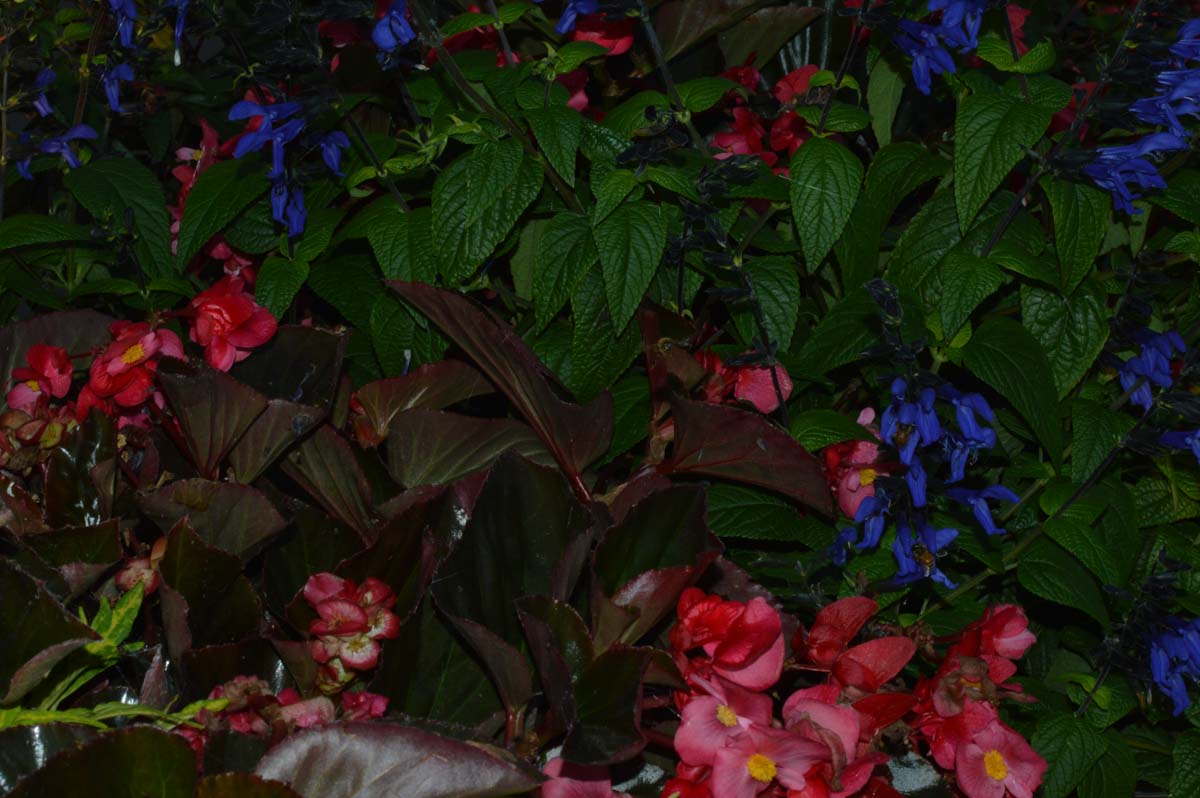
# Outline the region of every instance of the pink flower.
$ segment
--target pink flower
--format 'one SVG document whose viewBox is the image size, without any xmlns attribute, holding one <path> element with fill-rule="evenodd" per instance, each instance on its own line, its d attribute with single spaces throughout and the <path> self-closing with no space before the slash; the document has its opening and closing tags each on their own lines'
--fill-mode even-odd
<svg viewBox="0 0 1200 798">
<path fill-rule="evenodd" d="M 6 396 L 6 402 L 10 409 L 17 409 L 32 414 L 36 406 L 47 395 L 57 398 L 63 398 L 70 389 L 73 371 L 69 354 L 65 349 L 36 343 L 28 349 L 25 358 L 28 366 L 15 368 L 11 374 L 16 383 Z"/>
<path fill-rule="evenodd" d="M 1032 798 L 1034 792 L 1040 785 L 1048 764 L 1029 745 L 1022 736 L 998 721 L 994 721 L 976 734 L 969 742 L 959 747 L 955 761 L 955 771 L 958 785 L 969 798 L 1003 798 L 1007 793 L 1017 798 Z"/>
<path fill-rule="evenodd" d="M 578 17 L 572 37 L 573 41 L 588 41 L 606 48 L 610 57 L 622 55 L 632 47 L 634 36 L 634 19 L 624 19 L 608 22 L 603 14 L 591 14 Z"/>
<path fill-rule="evenodd" d="M 827 471 L 840 508 L 848 517 L 854 518 L 861 502 L 875 494 L 874 481 L 880 474 L 889 474 L 889 468 L 881 462 L 879 446 L 875 442 L 858 440 L 831 445 L 824 450 Z M 871 408 L 863 408 L 856 421 L 878 437 L 878 430 L 874 427 L 875 411 Z"/>
<path fill-rule="evenodd" d="M 109 326 L 114 339 L 93 361 L 89 370 L 89 381 L 86 388 L 99 400 L 110 399 L 118 405 L 127 408 L 139 406 L 155 394 L 154 381 L 158 357 L 184 358 L 182 344 L 177 336 L 169 330 L 151 327 L 148 323 L 118 321 Z M 85 404 L 82 391 L 79 404 Z"/>
<path fill-rule="evenodd" d="M 754 154 L 759 155 L 768 166 L 772 166 L 778 161 L 778 156 L 764 147 L 763 140 L 765 133 L 761 118 L 748 108 L 743 106 L 733 108 L 733 130 L 718 133 L 713 136 L 713 143 L 721 152 L 713 156 L 720 160 L 731 155 L 741 155 Z"/>
<path fill-rule="evenodd" d="M 753 798 L 776 782 L 788 789 L 800 790 L 806 786 L 805 773 L 812 767 L 828 757 L 828 748 L 789 731 L 763 726 L 753 725 L 717 753 L 712 770 L 712 793 L 723 798 Z"/>
<path fill-rule="evenodd" d="M 388 697 L 365 691 L 346 692 L 341 695 L 343 717 L 347 720 L 358 721 L 380 718 L 385 714 L 389 701 Z"/>
<path fill-rule="evenodd" d="M 303 589 L 303 596 L 307 603 L 314 607 L 327 599 L 340 595 L 345 587 L 347 581 L 331 573 L 318 573 L 309 577 Z"/>
<path fill-rule="evenodd" d="M 205 359 L 212 367 L 227 372 L 233 364 L 247 358 L 250 350 L 267 342 L 276 332 L 277 322 L 271 313 L 256 303 L 250 295 L 244 291 L 245 280 L 227 275 L 193 299 L 190 305 L 194 312 L 190 334 L 191 339 L 205 348 Z"/>
<path fill-rule="evenodd" d="M 309 630 L 311 634 L 319 636 L 333 635 L 342 636 L 365 632 L 368 628 L 367 613 L 358 605 L 345 599 L 331 598 L 322 602 L 316 607 L 319 619 L 312 622 Z"/>
<path fill-rule="evenodd" d="M 1012 660 L 1021 658 L 1036 641 L 1036 635 L 1028 629 L 1028 618 L 1020 606 L 1008 604 L 989 607 L 980 623 L 981 642 L 980 649 L 982 654 L 994 654 Z"/>
<path fill-rule="evenodd" d="M 730 626 L 727 632 L 719 642 L 710 642 L 704 646 L 705 652 L 713 659 L 713 671 L 728 680 L 749 690 L 762 691 L 774 685 L 779 679 L 785 654 L 781 620 L 778 612 L 761 597 L 756 597 L 746 604 L 744 610 Z"/>
<path fill-rule="evenodd" d="M 680 725 L 674 737 L 674 746 L 682 761 L 690 765 L 711 766 L 718 751 L 752 724 L 770 726 L 774 709 L 770 697 L 742 689 L 734 685 L 724 685 L 719 682 L 711 683 L 699 678 L 694 678 L 707 693 L 693 698 L 684 706 Z"/>
<path fill-rule="evenodd" d="M 301 701 L 299 694 L 292 688 L 286 688 L 277 695 L 280 705 L 280 717 L 288 724 L 289 728 L 309 728 L 322 726 L 332 722 L 335 718 L 336 710 L 332 702 L 327 697 L 321 696 Z"/>
<path fill-rule="evenodd" d="M 780 386 L 780 392 L 785 400 L 790 397 L 793 385 L 787 372 L 782 366 L 776 365 L 770 368 L 764 367 L 744 367 L 737 370 L 734 385 L 734 395 L 736 399 L 750 403 L 761 413 L 768 414 L 779 408 L 779 396 L 775 390 L 774 381 L 778 379 Z"/>
<path fill-rule="evenodd" d="M 613 794 L 608 768 L 570 763 L 560 758 L 556 758 L 549 761 L 542 771 L 550 779 L 540 787 L 541 798 L 610 798 Z"/>
</svg>

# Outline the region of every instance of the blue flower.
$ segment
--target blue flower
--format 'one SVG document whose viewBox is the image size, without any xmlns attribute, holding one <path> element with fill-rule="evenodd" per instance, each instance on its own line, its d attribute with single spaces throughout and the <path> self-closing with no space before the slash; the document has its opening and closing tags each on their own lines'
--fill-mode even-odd
<svg viewBox="0 0 1200 798">
<path fill-rule="evenodd" d="M 943 46 L 939 37 L 939 29 L 932 26 L 907 20 L 900 20 L 900 31 L 895 42 L 912 58 L 912 72 L 917 88 L 925 95 L 931 94 L 931 74 L 955 73 L 956 69 L 953 57 Z"/>
<path fill-rule="evenodd" d="M 906 401 L 907 383 L 901 377 L 892 382 L 893 403 L 883 412 L 881 419 L 881 436 L 884 441 L 898 449 L 901 462 L 906 465 L 911 465 L 917 448 L 928 446 L 938 441 L 943 433 L 934 408 L 935 392 L 930 388 L 924 388 L 919 393 L 917 403 Z"/>
<path fill-rule="evenodd" d="M 995 417 L 990 405 L 982 395 L 977 393 L 964 393 L 947 384 L 941 387 L 941 394 L 955 407 L 956 419 L 960 432 L 968 446 L 987 449 L 993 448 L 996 444 L 996 436 L 993 429 L 981 426 L 978 422 L 977 415 L 990 423 L 994 423 Z"/>
<path fill-rule="evenodd" d="M 376 24 L 372 32 L 372 38 L 377 47 L 385 53 L 390 53 L 401 47 L 410 43 L 416 39 L 416 33 L 407 19 L 406 12 L 406 0 L 393 0 L 391 7 L 388 11 Z"/>
<path fill-rule="evenodd" d="M 133 44 L 134 23 L 138 16 L 135 0 L 109 0 L 109 4 L 116 18 L 119 38 L 121 44 L 124 48 L 131 49 Z"/>
<path fill-rule="evenodd" d="M 166 0 L 165 6 L 177 9 L 174 26 L 174 62 L 177 67 L 181 64 L 181 58 L 182 40 L 185 32 L 186 22 L 186 13 L 191 0 Z"/>
<path fill-rule="evenodd" d="M 1005 529 L 996 526 L 987 499 L 998 499 L 1016 503 L 1020 501 L 1019 497 L 1011 490 L 1001 485 L 993 485 L 981 490 L 958 488 L 953 488 L 945 491 L 951 499 L 970 506 L 976 519 L 988 535 L 1005 534 Z"/>
<path fill-rule="evenodd" d="M 1083 169 L 1083 173 L 1100 187 L 1110 192 L 1113 198 L 1114 207 L 1131 215 L 1141 213 L 1131 204 L 1143 195 L 1131 192 L 1129 185 L 1134 184 L 1142 189 L 1165 189 L 1166 184 L 1154 165 L 1146 156 L 1158 153 L 1184 151 L 1189 148 L 1188 140 L 1173 133 L 1158 133 L 1149 135 L 1133 144 L 1099 148 L 1095 152 L 1094 161 Z"/>
<path fill-rule="evenodd" d="M 905 480 L 912 498 L 913 506 L 917 508 L 925 507 L 927 502 L 926 492 L 927 476 L 920 459 L 915 459 L 909 467 L 905 475 Z"/>
<path fill-rule="evenodd" d="M 1171 53 L 1184 60 L 1200 60 L 1200 19 L 1193 19 L 1182 26 L 1177 41 L 1170 49 Z"/>
<path fill-rule="evenodd" d="M 597 13 L 599 9 L 598 0 L 568 0 L 561 17 L 555 29 L 558 34 L 563 35 L 574 30 L 578 16 Z"/>
<path fill-rule="evenodd" d="M 238 142 L 234 151 L 234 158 L 241 158 L 247 154 L 261 150 L 269 141 L 272 145 L 272 167 L 267 176 L 274 180 L 282 177 L 285 172 L 284 160 L 286 144 L 296 138 L 302 130 L 305 124 L 303 119 L 291 119 L 276 129 L 265 123 L 258 130 L 245 134 Z"/>
<path fill-rule="evenodd" d="M 856 528 L 852 526 L 842 529 L 835 541 L 830 547 L 828 552 L 833 562 L 839 566 L 844 566 L 848 560 L 847 547 L 854 544 L 858 536 L 858 532 Z"/>
<path fill-rule="evenodd" d="M 228 117 L 231 120 L 247 119 L 259 116 L 263 117 L 258 132 L 263 132 L 264 128 L 268 130 L 277 122 L 289 118 L 301 110 L 299 102 L 286 102 L 263 105 L 253 102 L 244 100 L 236 103 L 231 107 Z"/>
<path fill-rule="evenodd" d="M 289 193 L 286 181 L 282 180 L 276 180 L 271 186 L 269 197 L 272 213 L 274 220 L 281 223 L 285 222 L 285 216 Z"/>
<path fill-rule="evenodd" d="M 272 183 L 269 195 L 269 199 L 274 220 L 286 225 L 288 237 L 292 238 L 303 232 L 306 221 L 306 212 L 303 191 L 297 186 L 290 186 L 284 179 L 277 179 Z"/>
<path fill-rule="evenodd" d="M 893 545 L 893 553 L 899 567 L 896 579 L 897 584 L 907 584 L 925 578 L 929 578 L 950 589 L 957 587 L 937 566 L 937 555 L 957 537 L 958 531 L 951 528 L 935 529 L 923 519 L 915 540 L 907 520 L 898 522 L 896 539 Z"/>
<path fill-rule="evenodd" d="M 56 79 L 56 74 L 54 70 L 49 68 L 45 68 L 38 73 L 32 87 L 33 90 L 39 92 L 38 96 L 34 99 L 33 104 L 35 109 L 41 117 L 46 117 L 53 113 L 53 108 L 44 90 L 50 86 Z"/>
<path fill-rule="evenodd" d="M 1168 616 L 1164 622 L 1164 628 L 1151 638 L 1149 649 L 1151 675 L 1158 688 L 1172 700 L 1174 716 L 1180 716 L 1191 704 L 1185 679 L 1195 682 L 1200 678 L 1200 619 L 1192 619 L 1189 623 L 1175 616 Z"/>
<path fill-rule="evenodd" d="M 113 112 L 120 112 L 119 86 L 120 82 L 133 80 L 134 74 L 131 65 L 124 63 L 103 71 L 99 77 L 111 108 Z"/>
<path fill-rule="evenodd" d="M 71 168 L 78 168 L 81 164 L 71 147 L 71 142 L 80 139 L 97 139 L 97 132 L 88 125 L 80 125 L 70 129 L 60 136 L 45 139 L 37 147 L 42 153 L 59 155 L 67 164 Z"/>
<path fill-rule="evenodd" d="M 1164 433 L 1160 438 L 1160 443 L 1165 446 L 1172 448 L 1184 450 L 1190 449 L 1200 463 L 1200 429 L 1189 431 L 1176 431 Z"/>
<path fill-rule="evenodd" d="M 350 142 L 346 134 L 340 131 L 334 131 L 322 137 L 320 144 L 324 162 L 333 173 L 339 176 L 345 176 L 340 167 L 340 160 L 343 150 L 349 149 Z"/>
<path fill-rule="evenodd" d="M 860 551 L 878 546 L 886 525 L 886 514 L 890 507 L 890 499 L 882 487 L 877 486 L 874 495 L 866 498 L 862 501 L 855 515 L 855 522 L 862 525 L 863 536 L 857 547 Z"/>
<path fill-rule="evenodd" d="M 1173 383 L 1170 360 L 1175 354 L 1186 352 L 1186 346 L 1178 333 L 1171 331 L 1162 334 L 1147 330 L 1141 330 L 1136 337 L 1142 348 L 1140 353 L 1127 360 L 1119 369 L 1119 380 L 1124 392 L 1133 389 L 1130 401 L 1148 411 L 1153 403 L 1152 384 L 1166 389 Z"/>
<path fill-rule="evenodd" d="M 930 11 L 943 11 L 940 32 L 945 39 L 965 53 L 974 50 L 978 44 L 978 35 L 982 22 L 982 17 L 987 5 L 987 0 L 928 0 L 927 6 Z"/>
<path fill-rule="evenodd" d="M 1184 116 L 1200 116 L 1200 69 L 1163 71 L 1158 77 L 1158 83 L 1163 90 L 1161 94 L 1135 101 L 1130 107 L 1130 111 L 1139 119 L 1148 124 L 1168 127 L 1171 133 L 1185 139 L 1188 134 L 1179 117 Z"/>
</svg>

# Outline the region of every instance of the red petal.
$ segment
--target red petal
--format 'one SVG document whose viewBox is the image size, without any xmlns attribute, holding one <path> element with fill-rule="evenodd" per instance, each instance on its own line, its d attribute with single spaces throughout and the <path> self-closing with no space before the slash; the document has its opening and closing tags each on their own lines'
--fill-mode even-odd
<svg viewBox="0 0 1200 798">
<path fill-rule="evenodd" d="M 807 637 L 806 645 L 808 658 L 816 664 L 830 666 L 847 644 L 860 630 L 865 623 L 878 609 L 877 603 L 872 599 L 860 596 L 856 596 L 839 600 L 824 607 L 817 615 L 812 628 Z"/>
<path fill-rule="evenodd" d="M 869 641 L 850 649 L 838 658 L 833 667 L 833 675 L 840 683 L 873 692 L 898 674 L 916 652 L 916 645 L 910 638 L 898 636 L 893 636 Z"/>
<path fill-rule="evenodd" d="M 878 730 L 886 727 L 899 720 L 911 710 L 916 703 L 916 698 L 912 695 L 904 693 L 880 693 L 863 698 L 851 705 L 863 716 L 864 725 L 863 730 L 864 737 L 871 737 Z"/>
</svg>

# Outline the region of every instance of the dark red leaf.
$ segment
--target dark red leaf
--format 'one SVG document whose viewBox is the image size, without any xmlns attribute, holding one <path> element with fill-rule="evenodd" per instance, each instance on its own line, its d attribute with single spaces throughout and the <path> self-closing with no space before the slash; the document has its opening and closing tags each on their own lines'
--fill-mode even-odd
<svg viewBox="0 0 1200 798">
<path fill-rule="evenodd" d="M 463 362 L 447 360 L 422 366 L 407 375 L 373 382 L 358 389 L 355 395 L 375 436 L 380 439 L 386 438 L 391 421 L 398 413 L 418 407 L 440 410 L 472 397 L 493 392 L 495 388 L 476 370 Z"/>
<path fill-rule="evenodd" d="M 245 485 L 196 479 L 176 481 L 154 492 L 139 494 L 138 501 L 143 512 L 165 532 L 169 531 L 182 519 L 186 518 L 197 534 L 207 543 L 244 560 L 256 555 L 271 537 L 285 528 L 286 522 L 266 496 L 256 489 Z"/>
<path fill-rule="evenodd" d="M 370 486 L 349 444 L 330 425 L 322 425 L 316 432 L 288 454 L 282 462 L 283 470 L 320 503 L 330 514 L 366 538 L 374 522 Z"/>
<path fill-rule="evenodd" d="M 388 470 L 394 480 L 407 487 L 449 484 L 470 473 L 489 466 L 503 453 L 510 450 L 539 464 L 553 465 L 554 461 L 537 435 L 527 424 L 511 419 L 485 419 L 421 408 L 400 412 L 392 419 L 390 436 L 387 443 Z"/>
</svg>

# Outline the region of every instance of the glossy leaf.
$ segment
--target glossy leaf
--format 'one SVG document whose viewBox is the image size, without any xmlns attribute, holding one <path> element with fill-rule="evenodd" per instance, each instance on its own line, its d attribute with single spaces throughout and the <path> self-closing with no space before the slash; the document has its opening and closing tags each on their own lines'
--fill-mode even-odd
<svg viewBox="0 0 1200 798">
<path fill-rule="evenodd" d="M 579 214 L 561 213 L 551 219 L 539 242 L 535 253 L 532 283 L 532 297 L 535 305 L 536 329 L 541 331 L 562 308 L 599 257 L 588 220 Z"/>
<path fill-rule="evenodd" d="M 61 752 L 71 750 L 97 736 L 96 731 L 88 727 L 63 723 L 55 723 L 43 725 L 17 727 L 0 730 L 0 793 L 9 794 L 19 780 L 46 766 L 50 759 Z"/>
<path fill-rule="evenodd" d="M 299 798 L 299 794 L 281 782 L 265 780 L 254 775 L 242 773 L 232 773 L 204 777 L 200 780 L 194 798 Z"/>
<path fill-rule="evenodd" d="M 484 419 L 421 408 L 401 412 L 392 419 L 387 451 L 389 472 L 398 483 L 407 487 L 447 484 L 479 469 L 488 467 L 508 450 L 540 463 L 553 466 L 553 460 L 533 430 L 524 423 L 508 419 Z"/>
<path fill-rule="evenodd" d="M 197 479 L 175 481 L 156 491 L 139 495 L 139 502 L 144 512 L 166 533 L 185 518 L 203 541 L 243 560 L 248 560 L 262 549 L 266 541 L 286 526 L 285 520 L 262 492 L 248 486 Z"/>
<path fill-rule="evenodd" d="M 595 659 L 581 674 L 575 686 L 577 715 L 572 730 L 564 742 L 562 756 L 569 761 L 590 764 L 605 765 L 628 760 L 641 751 L 646 742 L 640 730 L 641 681 L 650 662 L 650 650 L 615 646 Z"/>
<path fill-rule="evenodd" d="M 229 374 L 235 379 L 248 385 L 269 399 L 281 399 L 293 403 L 327 406 L 331 402 L 341 376 L 342 360 L 346 344 L 347 334 L 314 327 L 284 325 L 279 327 L 275 336 L 262 346 L 254 350 L 253 357 L 234 365 Z"/>
<path fill-rule="evenodd" d="M 1040 597 L 1063 605 L 1080 609 L 1092 616 L 1103 627 L 1107 629 L 1109 618 L 1099 586 L 1096 581 L 1075 558 L 1058 545 L 1049 541 L 1041 540 L 1034 544 L 1023 556 L 1017 571 L 1019 581 L 1027 590 Z"/>
<path fill-rule="evenodd" d="M 526 115 L 540 148 L 556 172 L 571 186 L 575 186 L 575 160 L 582 133 L 582 115 L 574 109 L 562 107 L 549 107 L 529 110 Z"/>
<path fill-rule="evenodd" d="M 175 275 L 184 264 L 177 262 L 170 249 L 170 221 L 161 185 L 152 171 L 133 157 L 97 159 L 78 169 L 69 170 L 64 177 L 65 185 L 93 217 L 123 220 L 128 208 L 137 236 L 132 246 L 143 273 L 157 277 Z"/>
<path fill-rule="evenodd" d="M 777 491 L 825 514 L 832 513 L 832 502 L 821 464 L 790 436 L 772 425 L 760 415 L 731 407 L 675 398 L 671 403 L 676 426 L 674 449 L 670 461 L 663 466 L 671 472 L 700 474 L 749 483 Z"/>
<path fill-rule="evenodd" d="M 1102 404 L 1084 399 L 1077 399 L 1072 402 L 1072 440 L 1071 481 L 1082 485 L 1101 464 L 1115 446 L 1119 444 L 1136 422 L 1128 414 L 1110 410 Z"/>
<path fill-rule="evenodd" d="M 1104 289 L 1092 280 L 1079 286 L 1071 297 L 1064 297 L 1053 291 L 1035 286 L 1025 286 L 1021 293 L 1022 323 L 1038 342 L 1047 355 L 1053 372 L 1057 395 L 1061 399 L 1071 391 L 1091 368 L 1103 349 L 1109 335 L 1108 298 Z"/>
<path fill-rule="evenodd" d="M 272 399 L 267 402 L 264 410 L 237 441 L 228 456 L 231 477 L 244 484 L 252 483 L 286 451 L 313 431 L 326 418 L 326 408 L 318 405 L 301 404 L 279 399 Z"/>
<path fill-rule="evenodd" d="M 960 252 L 952 252 L 941 264 L 941 276 L 943 291 L 940 310 L 943 340 L 952 341 L 964 323 L 968 320 L 975 309 L 1001 286 L 1005 279 L 1003 272 L 988 260 Z"/>
<path fill-rule="evenodd" d="M 1060 285 L 1065 293 L 1070 294 L 1091 271 L 1107 231 L 1111 213 L 1110 199 L 1099 189 L 1080 183 L 1051 179 L 1042 184 L 1051 205 L 1055 234 L 1055 248 L 1060 265 Z"/>
<path fill-rule="evenodd" d="M 1034 748 L 1046 759 L 1048 766 L 1042 785 L 1045 798 L 1066 798 L 1082 780 L 1087 772 L 1106 750 L 1105 738 L 1082 719 L 1067 715 L 1060 715 L 1041 722 L 1031 741 Z"/>
<path fill-rule="evenodd" d="M 362 535 L 366 535 L 374 522 L 370 486 L 348 442 L 327 423 L 288 454 L 282 462 L 283 470 L 297 482 L 333 516 Z"/>
<path fill-rule="evenodd" d="M 448 360 L 437 363 L 427 364 L 406 375 L 373 382 L 363 386 L 354 393 L 373 432 L 381 439 L 386 437 L 393 418 L 401 412 L 415 408 L 442 409 L 470 398 L 492 392 L 495 388 L 473 368 L 459 361 Z"/>
</svg>

